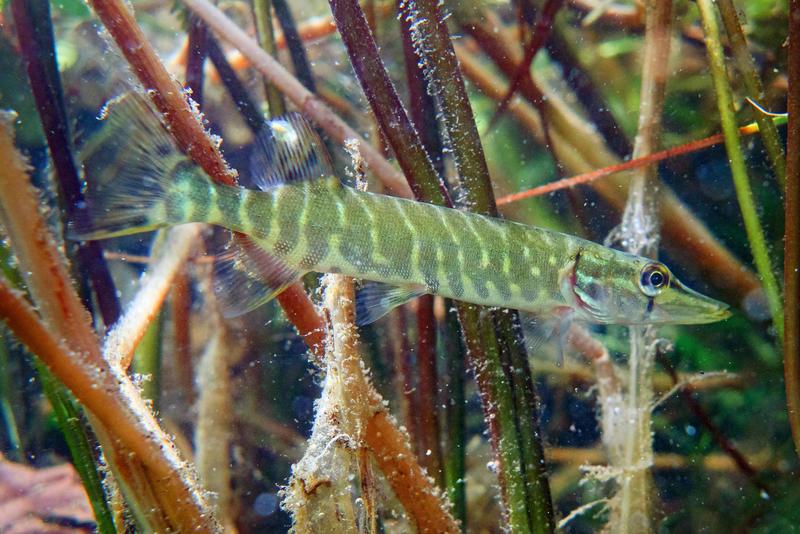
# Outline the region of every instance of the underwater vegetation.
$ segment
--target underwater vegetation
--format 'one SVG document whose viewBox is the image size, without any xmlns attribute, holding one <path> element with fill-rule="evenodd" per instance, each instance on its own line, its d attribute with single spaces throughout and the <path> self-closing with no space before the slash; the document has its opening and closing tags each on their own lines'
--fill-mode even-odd
<svg viewBox="0 0 800 534">
<path fill-rule="evenodd" d="M 800 522 L 800 318 L 798 210 L 800 167 L 800 2 L 712 0 L 443 2 L 431 0 L 230 1 L 7 0 L 0 5 L 0 532 L 578 532 L 793 531 Z"/>
</svg>

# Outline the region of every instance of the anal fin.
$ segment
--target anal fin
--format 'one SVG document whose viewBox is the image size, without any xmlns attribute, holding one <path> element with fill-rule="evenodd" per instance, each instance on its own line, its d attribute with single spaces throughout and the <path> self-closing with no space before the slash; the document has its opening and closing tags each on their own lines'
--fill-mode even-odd
<svg viewBox="0 0 800 534">
<path fill-rule="evenodd" d="M 365 281 L 356 292 L 356 326 L 363 326 L 371 323 L 383 317 L 393 309 L 415 298 L 427 293 L 426 287 L 420 285 L 406 286 L 396 286 L 377 282 Z"/>
<path fill-rule="evenodd" d="M 282 260 L 261 247 L 249 237 L 241 235 L 232 235 L 225 251 L 216 257 L 214 291 L 226 317 L 235 317 L 253 310 L 268 302 L 287 287 L 300 279 L 304 273 L 288 265 Z"/>
</svg>

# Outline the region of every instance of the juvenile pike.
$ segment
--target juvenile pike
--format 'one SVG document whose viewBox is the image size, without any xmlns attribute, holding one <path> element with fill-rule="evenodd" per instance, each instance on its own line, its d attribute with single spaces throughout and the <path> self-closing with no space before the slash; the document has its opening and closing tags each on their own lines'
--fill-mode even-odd
<svg viewBox="0 0 800 534">
<path fill-rule="evenodd" d="M 362 192 L 344 185 L 335 177 L 318 136 L 298 114 L 269 122 L 258 140 L 250 170 L 261 191 L 214 184 L 204 172 L 178 151 L 141 96 L 127 96 L 110 109 L 113 142 L 100 141 L 85 162 L 91 178 L 92 161 L 99 156 L 115 161 L 116 167 L 99 165 L 89 189 L 87 217 L 73 224 L 73 233 L 81 239 L 98 239 L 137 233 L 189 222 L 205 222 L 247 235 L 256 245 L 247 254 L 233 255 L 227 271 L 244 275 L 252 294 L 240 295 L 239 312 L 269 299 L 308 271 L 341 273 L 378 283 L 359 297 L 360 323 L 371 322 L 407 299 L 427 292 L 477 304 L 514 308 L 548 317 L 573 317 L 593 323 L 642 324 L 698 324 L 722 320 L 729 315 L 726 305 L 683 286 L 662 263 L 622 252 L 569 235 L 504 220 L 393 197 Z M 257 271 L 267 284 L 268 291 L 255 291 L 253 281 Z M 122 149 L 113 146 L 126 139 Z"/>
</svg>

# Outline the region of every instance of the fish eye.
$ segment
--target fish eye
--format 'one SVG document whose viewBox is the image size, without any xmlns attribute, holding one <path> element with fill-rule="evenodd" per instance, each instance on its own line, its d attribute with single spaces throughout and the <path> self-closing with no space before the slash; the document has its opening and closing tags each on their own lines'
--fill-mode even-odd
<svg viewBox="0 0 800 534">
<path fill-rule="evenodd" d="M 651 297 L 655 296 L 665 287 L 669 286 L 669 273 L 664 265 L 656 263 L 652 263 L 645 266 L 642 270 L 639 283 L 641 289 L 646 295 Z"/>
</svg>

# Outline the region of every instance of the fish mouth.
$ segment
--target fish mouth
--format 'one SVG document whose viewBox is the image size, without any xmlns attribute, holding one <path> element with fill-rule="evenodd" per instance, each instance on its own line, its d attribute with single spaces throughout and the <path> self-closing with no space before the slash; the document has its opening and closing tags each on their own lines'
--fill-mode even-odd
<svg viewBox="0 0 800 534">
<path fill-rule="evenodd" d="M 658 305 L 655 311 L 659 316 L 657 322 L 664 323 L 692 325 L 693 324 L 706 324 L 720 321 L 732 316 L 728 304 L 706 296 L 685 286 L 677 281 L 673 281 L 669 289 L 672 294 L 668 301 Z"/>
</svg>

